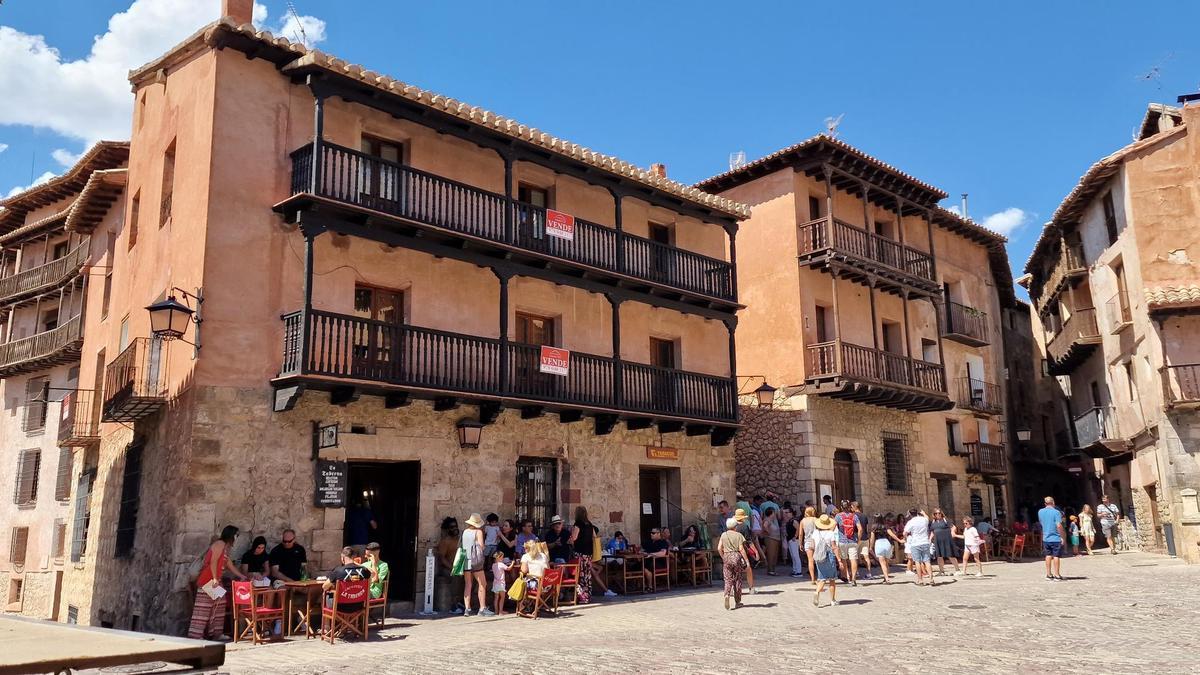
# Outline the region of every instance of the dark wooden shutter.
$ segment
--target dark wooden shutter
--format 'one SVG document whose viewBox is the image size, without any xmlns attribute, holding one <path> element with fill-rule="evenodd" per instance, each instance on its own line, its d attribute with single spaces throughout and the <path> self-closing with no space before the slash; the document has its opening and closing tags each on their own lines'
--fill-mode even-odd
<svg viewBox="0 0 1200 675">
<path fill-rule="evenodd" d="M 14 503 L 20 505 L 29 505 L 36 501 L 37 494 L 38 476 L 40 465 L 40 450 L 32 449 L 21 451 L 19 458 L 16 483 L 14 493 Z"/>
<path fill-rule="evenodd" d="M 60 518 L 54 521 L 54 525 L 52 555 L 53 558 L 59 560 L 63 558 L 65 551 L 67 527 L 65 520 Z"/>
<path fill-rule="evenodd" d="M 60 451 L 56 482 L 55 497 L 56 501 L 67 501 L 70 497 L 70 482 L 72 477 L 73 459 L 73 453 L 71 447 L 62 447 Z"/>
<path fill-rule="evenodd" d="M 24 565 L 26 560 L 28 537 L 29 532 L 27 527 L 13 527 L 10 548 L 10 560 L 13 565 Z"/>
<path fill-rule="evenodd" d="M 45 378 L 33 378 L 26 382 L 25 412 L 23 420 L 23 431 L 30 432 L 40 430 L 44 428 L 46 420 L 47 406 L 45 398 L 47 381 Z"/>
</svg>

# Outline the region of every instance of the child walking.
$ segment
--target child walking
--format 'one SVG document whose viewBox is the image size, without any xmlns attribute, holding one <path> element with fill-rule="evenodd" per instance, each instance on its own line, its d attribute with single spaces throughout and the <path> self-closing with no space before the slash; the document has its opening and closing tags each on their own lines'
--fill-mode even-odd
<svg viewBox="0 0 1200 675">
<path fill-rule="evenodd" d="M 962 563 L 962 569 L 965 574 L 971 558 L 974 557 L 977 567 L 976 577 L 982 577 L 982 559 L 980 553 L 982 541 L 977 529 L 974 524 L 973 518 L 969 517 L 962 518 L 963 531 L 962 535 L 954 534 L 953 537 L 964 539 L 964 551 Z"/>
<path fill-rule="evenodd" d="M 1080 532 L 1080 527 L 1078 523 L 1078 519 L 1076 515 L 1070 515 L 1070 543 L 1071 541 L 1073 555 L 1079 556 Z"/>
<path fill-rule="evenodd" d="M 503 552 L 496 551 L 492 556 L 492 572 L 493 576 L 492 589 L 494 597 L 495 608 L 494 610 L 496 615 L 503 615 L 505 602 L 507 598 L 506 577 L 506 572 L 511 568 L 511 564 L 506 564 Z"/>
</svg>

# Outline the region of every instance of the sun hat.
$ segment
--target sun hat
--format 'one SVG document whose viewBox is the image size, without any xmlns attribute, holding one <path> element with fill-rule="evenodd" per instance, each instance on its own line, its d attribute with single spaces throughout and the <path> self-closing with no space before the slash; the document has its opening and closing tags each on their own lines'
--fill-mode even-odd
<svg viewBox="0 0 1200 675">
<path fill-rule="evenodd" d="M 482 526 L 483 522 L 481 517 L 479 513 L 472 513 L 470 517 L 465 521 L 467 525 L 474 527 L 478 527 Z"/>
<path fill-rule="evenodd" d="M 834 528 L 835 524 L 832 518 L 827 514 L 823 514 L 817 519 L 816 528 L 822 530 L 830 530 Z"/>
<path fill-rule="evenodd" d="M 738 508 L 740 509 L 736 509 L 733 517 L 738 523 L 743 522 L 747 517 L 746 510 Z"/>
<path fill-rule="evenodd" d="M 556 515 L 551 518 L 550 523 L 550 525 L 563 523 L 563 519 L 560 515 Z"/>
</svg>

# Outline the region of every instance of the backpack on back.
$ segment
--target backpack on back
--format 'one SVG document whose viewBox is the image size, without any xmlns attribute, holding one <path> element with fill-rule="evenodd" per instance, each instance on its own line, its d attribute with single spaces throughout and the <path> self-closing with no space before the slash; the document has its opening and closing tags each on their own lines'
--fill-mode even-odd
<svg viewBox="0 0 1200 675">
<path fill-rule="evenodd" d="M 857 539 L 857 529 L 855 525 L 856 516 L 852 513 L 848 513 L 842 512 L 838 517 L 844 537 L 854 540 Z"/>
</svg>

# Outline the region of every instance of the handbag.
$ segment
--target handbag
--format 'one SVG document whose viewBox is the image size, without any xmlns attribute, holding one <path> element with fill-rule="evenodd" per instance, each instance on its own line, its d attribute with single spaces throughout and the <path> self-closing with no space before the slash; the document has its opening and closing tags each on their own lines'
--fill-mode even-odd
<svg viewBox="0 0 1200 675">
<path fill-rule="evenodd" d="M 451 575 L 456 576 L 462 576 L 466 565 L 467 554 L 464 548 L 460 546 L 457 550 L 451 571 Z"/>
<path fill-rule="evenodd" d="M 507 594 L 509 598 L 515 602 L 519 602 L 524 599 L 526 592 L 526 582 L 524 577 L 520 577 L 509 587 Z"/>
<path fill-rule="evenodd" d="M 592 556 L 592 561 L 600 561 L 602 557 L 602 544 L 597 532 L 594 531 L 593 535 Z"/>
<path fill-rule="evenodd" d="M 747 543 L 746 548 L 747 557 L 749 558 L 751 562 L 756 562 L 759 558 L 759 553 L 755 544 L 751 543 Z"/>
</svg>

